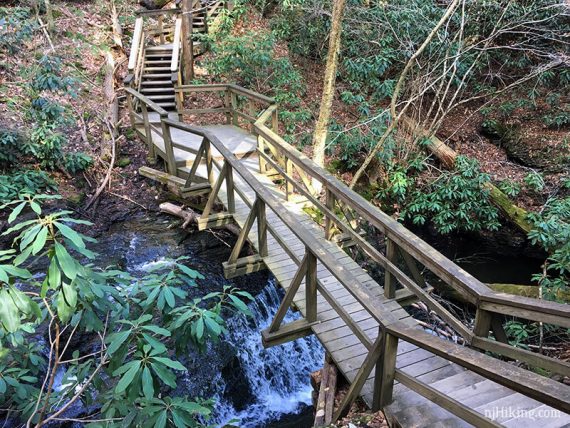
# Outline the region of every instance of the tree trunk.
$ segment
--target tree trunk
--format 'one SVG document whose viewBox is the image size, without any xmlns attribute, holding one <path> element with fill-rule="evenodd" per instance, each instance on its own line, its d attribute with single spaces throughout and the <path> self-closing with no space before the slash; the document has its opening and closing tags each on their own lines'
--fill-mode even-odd
<svg viewBox="0 0 570 428">
<path fill-rule="evenodd" d="M 123 45 L 122 40 L 123 33 L 121 25 L 119 21 L 118 14 L 116 9 L 115 0 L 111 0 L 111 16 L 112 24 L 113 40 L 116 46 L 123 49 Z"/>
<path fill-rule="evenodd" d="M 336 0 L 333 7 L 331 31 L 329 37 L 329 46 L 324 77 L 323 89 L 318 120 L 315 126 L 315 130 L 313 136 L 313 159 L 316 164 L 323 167 L 327 134 L 331 113 L 331 108 L 334 97 L 336 75 L 338 63 L 338 57 L 341 41 L 342 25 L 342 21 L 346 0 Z"/>
<path fill-rule="evenodd" d="M 184 220 L 184 223 L 182 224 L 182 228 L 187 228 L 189 224 L 193 223 L 197 223 L 201 215 L 187 207 L 184 208 L 169 202 L 166 202 L 159 205 L 159 207 L 161 212 L 176 216 Z M 223 228 L 237 236 L 240 234 L 240 229 L 237 225 L 233 224 L 225 224 Z"/>
<path fill-rule="evenodd" d="M 184 84 L 190 84 L 194 77 L 193 50 L 193 42 L 192 38 L 193 26 L 193 16 L 191 12 L 193 7 L 192 4 L 192 0 L 182 0 L 182 35 L 183 65 L 183 76 Z"/>
<path fill-rule="evenodd" d="M 427 137 L 426 148 L 448 169 L 453 169 L 455 165 L 455 160 L 459 154 L 434 135 L 430 135 L 411 119 L 406 117 L 401 117 L 400 122 L 411 135 L 420 135 Z M 499 208 L 503 215 L 523 232 L 527 235 L 533 227 L 526 219 L 528 212 L 522 208 L 517 206 L 499 189 L 491 183 L 487 183 L 486 187 L 489 191 L 489 195 L 490 199 L 495 206 Z"/>
</svg>

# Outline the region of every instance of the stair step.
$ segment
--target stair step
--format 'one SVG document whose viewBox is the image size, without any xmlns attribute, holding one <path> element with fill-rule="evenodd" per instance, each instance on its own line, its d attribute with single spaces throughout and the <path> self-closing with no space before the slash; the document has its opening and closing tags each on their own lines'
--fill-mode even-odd
<svg viewBox="0 0 570 428">
<path fill-rule="evenodd" d="M 145 65 L 170 65 L 171 61 L 169 60 L 146 60 L 145 58 Z"/>
<path fill-rule="evenodd" d="M 172 87 L 172 83 L 171 80 L 151 80 L 145 81 L 144 79 L 141 83 L 141 85 L 146 86 L 162 86 L 166 88 L 171 87 Z"/>
<path fill-rule="evenodd" d="M 170 103 L 162 103 L 158 102 L 156 104 L 163 108 L 172 108 L 176 106 L 176 104 L 174 102 Z"/>
<path fill-rule="evenodd" d="M 150 66 L 152 67 L 145 67 L 144 71 L 146 72 L 149 71 L 155 71 L 159 72 L 161 71 L 166 72 L 170 72 L 170 67 L 154 67 Z"/>
<path fill-rule="evenodd" d="M 172 52 L 169 51 L 168 53 L 154 53 L 150 52 L 145 53 L 145 59 L 156 58 L 171 58 L 172 56 Z"/>
<path fill-rule="evenodd" d="M 157 100 L 163 100 L 174 101 L 175 99 L 175 98 L 174 94 L 171 94 L 167 95 L 150 95 L 146 97 L 154 101 Z"/>
<path fill-rule="evenodd" d="M 169 71 L 166 73 L 144 73 L 142 76 L 143 80 L 154 79 L 164 79 L 170 77 L 171 72 Z"/>
<path fill-rule="evenodd" d="M 150 52 L 157 53 L 171 53 L 172 51 L 172 46 L 164 47 L 166 46 L 150 46 L 145 48 L 145 51 Z"/>
<path fill-rule="evenodd" d="M 172 95 L 170 96 L 174 96 L 174 89 L 171 85 L 170 87 L 156 88 L 142 88 L 140 93 L 147 94 L 169 93 Z"/>
</svg>

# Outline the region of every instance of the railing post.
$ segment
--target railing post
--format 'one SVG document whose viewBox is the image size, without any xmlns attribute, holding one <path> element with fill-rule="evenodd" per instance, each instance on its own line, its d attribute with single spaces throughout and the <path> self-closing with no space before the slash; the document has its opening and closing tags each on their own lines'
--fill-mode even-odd
<svg viewBox="0 0 570 428">
<path fill-rule="evenodd" d="M 326 200 L 326 206 L 330 211 L 334 212 L 335 198 L 334 194 L 330 190 L 329 188 L 326 188 L 325 194 Z M 333 222 L 329 216 L 325 216 L 325 239 L 329 240 L 332 238 L 333 226 Z"/>
<path fill-rule="evenodd" d="M 210 141 L 206 138 L 208 137 L 204 137 L 203 146 L 204 144 L 204 149 L 206 157 L 206 165 L 208 178 L 208 182 L 213 186 L 214 185 L 213 168 L 212 155 L 211 150 L 211 146 Z"/>
<path fill-rule="evenodd" d="M 305 280 L 306 304 L 306 319 L 309 323 L 317 321 L 317 260 L 315 255 L 306 247 L 305 251 L 307 256 L 307 271 Z"/>
<path fill-rule="evenodd" d="M 127 94 L 127 104 L 131 126 L 136 132 L 136 123 L 134 107 L 132 96 L 128 91 Z"/>
<path fill-rule="evenodd" d="M 268 255 L 267 240 L 267 229 L 266 212 L 265 203 L 260 199 L 257 205 L 257 220 L 258 244 L 259 254 L 261 257 L 265 257 Z"/>
<path fill-rule="evenodd" d="M 278 114 L 277 109 L 276 107 L 272 114 L 272 129 L 277 135 L 278 133 Z"/>
<path fill-rule="evenodd" d="M 157 18 L 158 23 L 157 28 L 157 29 L 159 33 L 160 43 L 163 44 L 165 43 L 165 40 L 163 26 L 163 15 L 159 15 Z"/>
<path fill-rule="evenodd" d="M 263 156 L 261 154 L 257 157 L 259 157 L 259 171 L 262 175 L 263 174 L 267 171 L 267 163 Z M 260 135 L 257 135 L 258 151 L 261 153 L 265 154 L 265 142 L 264 138 Z"/>
<path fill-rule="evenodd" d="M 145 133 L 145 137 L 148 147 L 149 154 L 148 156 L 149 162 L 154 164 L 156 161 L 156 155 L 155 148 L 153 143 L 152 134 L 152 128 L 150 125 L 148 111 L 147 106 L 145 102 L 140 102 L 143 119 Z"/>
<path fill-rule="evenodd" d="M 293 177 L 293 164 L 290 158 L 286 157 L 285 159 L 286 169 L 286 173 L 288 177 Z M 286 200 L 289 200 L 290 195 L 294 192 L 294 187 L 290 180 L 286 178 Z"/>
<path fill-rule="evenodd" d="M 164 121 L 167 117 L 161 117 L 161 124 L 163 132 L 163 138 L 165 150 L 167 161 L 167 172 L 171 175 L 177 176 L 177 167 L 173 149 L 170 128 Z"/>
<path fill-rule="evenodd" d="M 383 335 L 383 351 L 376 363 L 374 382 L 373 400 L 372 407 L 372 411 L 377 411 L 389 404 L 392 400 L 393 387 L 395 376 L 397 351 L 398 343 L 398 338 L 388 333 L 381 327 L 378 335 Z"/>
<path fill-rule="evenodd" d="M 384 292 L 384 296 L 389 299 L 395 298 L 395 280 L 388 267 L 386 267 L 385 271 Z M 396 247 L 394 243 L 391 239 L 387 238 L 386 243 L 386 257 L 390 262 L 395 263 L 396 259 Z"/>
<path fill-rule="evenodd" d="M 231 94 L 231 103 L 232 123 L 233 125 L 237 126 L 239 125 L 237 111 L 238 106 L 237 105 L 237 94 L 234 92 L 230 90 Z"/>
<path fill-rule="evenodd" d="M 226 177 L 226 182 L 227 204 L 229 213 L 235 213 L 235 200 L 234 187 L 233 172 L 233 168 L 226 162 L 227 166 Z"/>
<path fill-rule="evenodd" d="M 228 125 L 232 124 L 232 109 L 231 104 L 230 89 L 226 87 L 225 91 L 224 92 L 224 107 L 227 109 L 226 114 L 226 122 Z"/>
</svg>

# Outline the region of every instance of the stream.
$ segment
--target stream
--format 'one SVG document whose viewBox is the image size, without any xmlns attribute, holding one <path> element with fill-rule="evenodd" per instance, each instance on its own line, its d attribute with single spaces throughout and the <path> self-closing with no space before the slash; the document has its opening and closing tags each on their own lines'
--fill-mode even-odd
<svg viewBox="0 0 570 428">
<path fill-rule="evenodd" d="M 219 343 L 210 343 L 203 353 L 190 349 L 188 355 L 178 357 L 189 370 L 179 381 L 175 394 L 215 399 L 215 413 L 209 422 L 217 426 L 232 425 L 244 427 L 311 427 L 313 420 L 310 373 L 322 367 L 324 352 L 316 338 L 310 337 L 267 349 L 262 348 L 260 331 L 269 326 L 283 296 L 283 292 L 267 272 L 260 272 L 228 280 L 224 279 L 221 262 L 228 259 L 235 237 L 221 232 L 183 232 L 173 224 L 172 217 L 160 216 L 143 216 L 113 225 L 105 235 L 99 237 L 95 250 L 100 253 L 103 264 L 116 264 L 134 276 L 143 276 L 148 268 L 158 261 L 183 255 L 190 257 L 186 264 L 200 272 L 206 278 L 199 281 L 195 294 L 200 295 L 220 289 L 225 285 L 236 286 L 255 295 L 255 300 L 249 303 L 253 318 L 237 315 L 227 320 L 228 335 Z M 289 312 L 284 322 L 293 320 L 297 316 Z"/>
</svg>

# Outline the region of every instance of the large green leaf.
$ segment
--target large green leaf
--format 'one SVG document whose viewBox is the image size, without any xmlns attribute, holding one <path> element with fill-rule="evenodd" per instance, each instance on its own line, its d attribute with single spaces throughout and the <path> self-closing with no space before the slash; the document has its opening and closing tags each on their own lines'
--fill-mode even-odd
<svg viewBox="0 0 570 428">
<path fill-rule="evenodd" d="M 0 289 L 0 321 L 5 329 L 9 332 L 14 332 L 18 330 L 20 326 L 20 315 L 17 307 L 6 289 Z"/>
<path fill-rule="evenodd" d="M 176 369 L 174 370 L 186 371 L 186 369 L 182 364 L 177 361 L 162 357 L 152 357 L 152 359 L 171 368 Z"/>
<path fill-rule="evenodd" d="M 18 216 L 26 205 L 26 202 L 22 202 L 13 210 L 8 218 L 8 223 L 12 223 Z"/>
<path fill-rule="evenodd" d="M 62 223 L 54 222 L 54 224 L 63 235 L 79 248 L 85 248 L 85 244 L 81 236 L 75 231 L 69 227 Z"/>
<path fill-rule="evenodd" d="M 166 427 L 167 419 L 167 411 L 165 410 L 161 412 L 155 423 L 154 428 L 164 428 Z"/>
<path fill-rule="evenodd" d="M 108 337 L 108 341 L 110 344 L 107 349 L 107 352 L 111 355 L 117 351 L 130 335 L 132 330 L 127 330 L 112 334 Z"/>
<path fill-rule="evenodd" d="M 148 399 L 152 398 L 154 396 L 154 392 L 153 379 L 149 368 L 148 367 L 144 367 L 142 375 L 142 382 L 143 392 L 144 396 Z"/>
<path fill-rule="evenodd" d="M 71 257 L 67 251 L 64 246 L 57 242 L 55 242 L 55 250 L 58 263 L 61 268 L 66 276 L 72 280 L 76 279 L 77 273 L 77 268 L 75 260 Z"/>
<path fill-rule="evenodd" d="M 37 235 L 35 240 L 32 246 L 32 253 L 35 255 L 39 253 L 39 251 L 41 251 L 45 244 L 48 236 L 49 231 L 47 226 L 43 226 L 42 228 Z"/>
<path fill-rule="evenodd" d="M 141 365 L 141 361 L 135 361 L 128 371 L 124 374 L 118 383 L 114 391 L 119 394 L 125 391 L 126 389 L 131 383 L 139 370 Z"/>
<path fill-rule="evenodd" d="M 157 363 L 155 364 L 151 364 L 152 369 L 157 375 L 160 379 L 164 383 L 172 388 L 176 388 L 176 376 L 165 367 L 162 365 Z"/>
<path fill-rule="evenodd" d="M 171 334 L 170 331 L 164 328 L 158 326 L 152 325 L 146 325 L 141 327 L 144 329 L 153 332 L 153 333 L 161 335 L 166 337 L 170 337 Z"/>
</svg>

